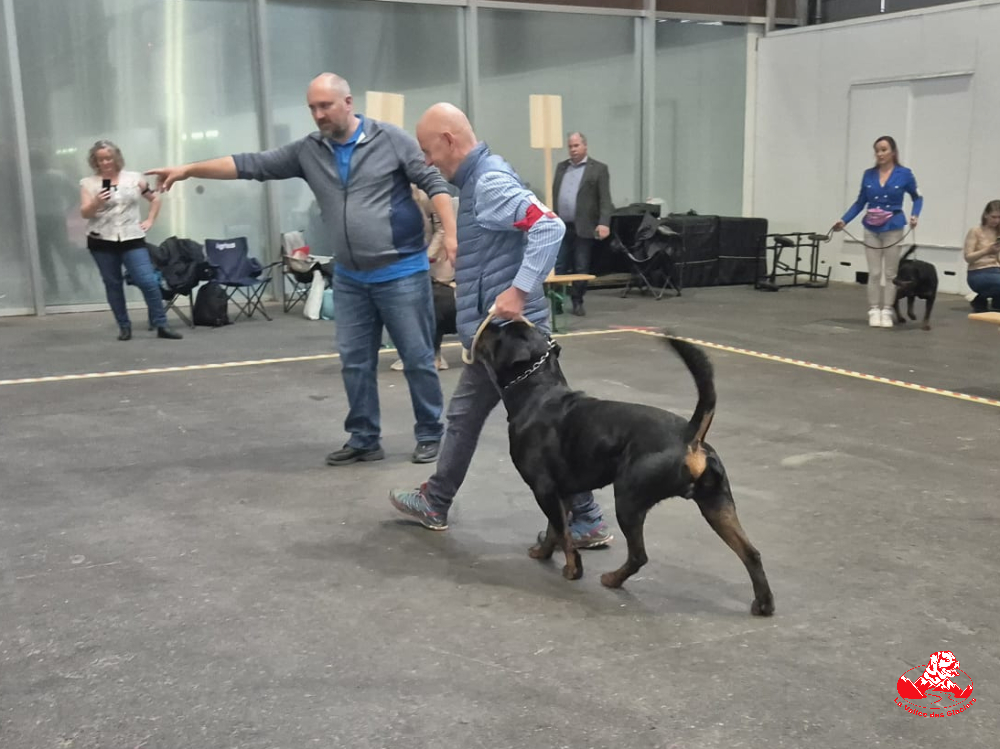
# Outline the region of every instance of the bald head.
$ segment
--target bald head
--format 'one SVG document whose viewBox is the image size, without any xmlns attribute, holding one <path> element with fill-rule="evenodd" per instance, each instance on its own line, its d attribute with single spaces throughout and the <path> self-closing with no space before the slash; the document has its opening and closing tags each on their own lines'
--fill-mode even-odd
<svg viewBox="0 0 1000 749">
<path fill-rule="evenodd" d="M 464 112 L 454 105 L 447 103 L 438 103 L 429 108 L 423 115 L 417 124 L 416 131 L 417 138 L 428 164 L 437 166 L 446 178 L 451 179 L 464 159 L 475 147 L 477 140 L 471 124 Z"/>
<path fill-rule="evenodd" d="M 318 128 L 325 137 L 342 142 L 347 140 L 355 131 L 358 121 L 353 112 L 353 100 L 348 82 L 334 73 L 322 73 L 310 82 L 307 92 L 307 103 Z"/>
</svg>

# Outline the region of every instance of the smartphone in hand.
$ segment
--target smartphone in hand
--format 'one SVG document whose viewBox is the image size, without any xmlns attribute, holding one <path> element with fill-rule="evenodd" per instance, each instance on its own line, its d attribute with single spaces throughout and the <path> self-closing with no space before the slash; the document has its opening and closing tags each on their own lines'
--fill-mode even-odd
<svg viewBox="0 0 1000 749">
<path fill-rule="evenodd" d="M 102 180 L 102 191 L 111 191 L 111 179 L 106 178 Z"/>
</svg>

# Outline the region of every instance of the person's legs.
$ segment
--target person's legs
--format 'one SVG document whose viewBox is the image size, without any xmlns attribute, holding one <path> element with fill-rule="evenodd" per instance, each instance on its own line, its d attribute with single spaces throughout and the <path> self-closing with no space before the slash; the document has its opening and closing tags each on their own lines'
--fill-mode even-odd
<svg viewBox="0 0 1000 749">
<path fill-rule="evenodd" d="M 145 247 L 123 251 L 122 260 L 134 284 L 142 291 L 146 303 L 151 326 L 158 329 L 167 327 L 167 322 L 162 295 L 148 252 Z"/>
<path fill-rule="evenodd" d="M 500 393 L 483 364 L 464 365 L 458 383 L 449 403 L 447 417 L 447 426 L 435 472 L 422 487 L 415 490 L 391 490 L 390 502 L 400 512 L 413 518 L 431 530 L 447 530 L 447 514 L 458 491 L 463 483 L 476 448 L 485 421 L 500 399 Z"/>
<path fill-rule="evenodd" d="M 439 443 L 444 430 L 441 420 L 443 408 L 443 395 L 434 360 L 435 320 L 431 283 L 428 273 L 424 271 L 398 280 L 372 285 L 371 296 L 381 318 L 398 351 L 408 383 L 415 420 L 415 436 L 418 443 Z"/>
<path fill-rule="evenodd" d="M 336 316 L 336 341 L 342 367 L 342 375 L 349 406 L 344 430 L 350 434 L 347 447 L 363 451 L 377 451 L 380 447 L 380 415 L 377 382 L 378 353 L 381 341 L 382 322 L 371 296 L 368 285 L 351 280 L 335 272 L 333 282 Z"/>
<path fill-rule="evenodd" d="M 96 249 L 90 249 L 91 254 L 97 264 L 106 292 L 107 299 L 117 323 L 121 329 L 131 326 L 125 301 L 123 276 L 122 271 L 122 254 L 119 250 Z"/>
<path fill-rule="evenodd" d="M 902 230 L 883 233 L 883 247 L 884 281 L 882 303 L 881 305 L 883 309 L 891 308 L 895 300 L 896 289 L 894 284 L 894 280 L 897 274 L 901 253 L 900 241 L 903 235 Z"/>
<path fill-rule="evenodd" d="M 581 274 L 588 274 L 590 271 L 590 266 L 593 246 L 595 240 L 592 238 L 577 236 L 574 247 L 574 273 Z M 573 283 L 571 293 L 574 306 L 581 305 L 588 286 L 587 281 L 578 281 Z"/>
<path fill-rule="evenodd" d="M 992 305 L 994 309 L 1000 309 L 1000 268 L 987 268 L 968 272 L 967 281 L 969 287 L 978 295 L 972 306 L 978 311 L 986 311 L 988 300 L 992 298 Z"/>
<path fill-rule="evenodd" d="M 870 309 L 880 309 L 882 294 L 881 290 L 882 274 L 882 248 L 881 240 L 879 235 L 866 229 L 864 233 L 865 251 L 868 269 L 867 292 L 868 303 Z"/>
<path fill-rule="evenodd" d="M 576 236 L 574 224 L 568 221 L 565 225 L 565 232 L 561 244 L 554 270 L 555 274 L 560 275 L 564 275 L 574 272 L 575 254 L 575 242 Z"/>
</svg>

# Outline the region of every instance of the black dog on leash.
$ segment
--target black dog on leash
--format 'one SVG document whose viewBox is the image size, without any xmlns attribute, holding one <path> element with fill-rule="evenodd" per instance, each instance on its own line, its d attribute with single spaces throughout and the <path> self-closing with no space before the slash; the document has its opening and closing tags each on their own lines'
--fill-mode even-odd
<svg viewBox="0 0 1000 749">
<path fill-rule="evenodd" d="M 914 305 L 916 297 L 925 300 L 925 311 L 922 327 L 926 332 L 931 329 L 929 320 L 936 297 L 938 278 L 935 266 L 928 262 L 909 258 L 918 245 L 912 245 L 901 257 L 897 274 L 893 282 L 896 287 L 896 293 L 893 307 L 897 323 L 906 323 L 899 309 L 899 303 L 902 298 L 907 298 L 907 313 L 910 320 L 915 320 Z"/>
<path fill-rule="evenodd" d="M 758 554 L 739 523 L 726 471 L 716 452 L 703 440 L 714 415 L 716 400 L 711 363 L 700 349 L 683 341 L 668 339 L 695 379 L 699 398 L 691 420 L 651 406 L 596 399 L 570 389 L 558 363 L 559 346 L 539 330 L 521 321 L 500 326 L 486 326 L 474 351 L 495 374 L 508 413 L 510 450 L 516 469 L 532 490 L 549 523 L 544 541 L 528 551 L 533 559 L 549 559 L 558 545 L 565 554 L 564 578 L 579 579 L 583 572 L 580 554 L 574 547 L 568 525 L 569 495 L 614 484 L 617 521 L 627 541 L 628 559 L 620 569 L 600 576 L 605 587 L 618 588 L 647 562 L 643 532 L 647 512 L 663 499 L 676 496 L 693 499 L 712 528 L 736 552 L 749 572 L 755 597 L 750 612 L 767 617 L 774 613 L 774 600 Z"/>
</svg>

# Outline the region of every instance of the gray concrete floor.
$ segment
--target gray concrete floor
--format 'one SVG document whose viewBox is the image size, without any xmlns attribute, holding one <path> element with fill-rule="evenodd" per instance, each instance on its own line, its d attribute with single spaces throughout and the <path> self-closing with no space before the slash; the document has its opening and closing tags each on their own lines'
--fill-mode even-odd
<svg viewBox="0 0 1000 749">
<path fill-rule="evenodd" d="M 998 635 L 1000 408 L 714 350 L 720 404 L 710 437 L 728 465 L 743 525 L 762 554 L 779 607 L 773 620 L 750 617 L 751 586 L 740 563 L 684 500 L 671 500 L 652 513 L 646 527 L 650 564 L 620 592 L 602 589 L 598 574 L 621 564 L 625 545 L 584 554 L 585 579 L 566 583 L 557 564 L 539 564 L 524 554 L 543 518 L 510 464 L 501 412 L 489 424 L 447 533 L 434 534 L 396 518 L 385 497 L 391 487 L 418 484 L 428 469 L 406 462 L 412 443 L 408 393 L 386 354 L 380 374 L 387 461 L 336 469 L 323 466 L 324 453 L 341 444 L 345 402 L 336 358 L 90 380 L 0 385 L 0 745 L 5 749 L 405 747 L 653 747 L 666 748 L 996 746 L 1000 639 Z M 680 299 L 621 298 L 609 289 L 588 296 L 589 317 L 565 319 L 570 335 L 563 340 L 563 364 L 573 384 L 598 396 L 649 403 L 688 414 L 695 403 L 691 378 L 657 339 L 614 326 L 669 326 L 682 336 L 1000 399 L 1000 331 L 965 319 L 967 304 L 957 296 L 939 299 L 934 329 L 869 330 L 861 287 L 837 286 L 824 290 L 691 289 Z M 0 320 L 0 379 L 331 354 L 332 325 L 277 313 L 275 322 L 250 321 L 164 343 L 139 330 L 131 343 L 117 343 L 109 313 Z M 975 683 L 976 703 L 963 715 L 935 721 L 912 716 L 894 704 L 896 678 L 937 650 L 953 650 Z M 457 382 L 458 351 L 448 348 L 447 392 Z"/>
</svg>

